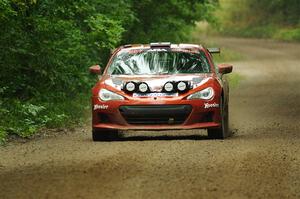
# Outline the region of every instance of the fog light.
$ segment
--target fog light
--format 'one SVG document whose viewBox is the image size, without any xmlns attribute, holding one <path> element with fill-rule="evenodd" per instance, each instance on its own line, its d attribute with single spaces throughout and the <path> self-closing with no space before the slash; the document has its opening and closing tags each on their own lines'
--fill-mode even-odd
<svg viewBox="0 0 300 199">
<path fill-rule="evenodd" d="M 174 86 L 173 83 L 169 82 L 168 82 L 164 85 L 164 89 L 166 92 L 170 92 L 174 90 Z"/>
<path fill-rule="evenodd" d="M 148 85 L 145 83 L 141 83 L 138 88 L 139 88 L 139 91 L 144 93 L 148 91 Z"/>
<path fill-rule="evenodd" d="M 126 82 L 125 88 L 127 91 L 132 92 L 136 89 L 136 86 L 134 82 L 128 82 L 127 84 Z"/>
<path fill-rule="evenodd" d="M 177 84 L 177 89 L 181 92 L 185 91 L 187 88 L 187 83 L 182 81 Z"/>
</svg>

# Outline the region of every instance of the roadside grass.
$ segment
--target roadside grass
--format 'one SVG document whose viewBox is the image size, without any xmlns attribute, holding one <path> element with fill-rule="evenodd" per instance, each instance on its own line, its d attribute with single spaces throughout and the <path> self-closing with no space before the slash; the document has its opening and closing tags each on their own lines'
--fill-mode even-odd
<svg viewBox="0 0 300 199">
<path fill-rule="evenodd" d="M 300 42 L 300 27 L 290 27 L 292 28 L 284 27 L 277 27 L 273 25 L 266 25 L 268 26 L 258 27 L 235 27 L 229 28 L 231 27 L 223 28 L 219 33 L 219 34 L 227 36 L 243 37 L 248 38 L 258 38 L 271 39 L 281 41 L 296 42 Z"/>
<path fill-rule="evenodd" d="M 298 28 L 282 28 L 278 30 L 278 31 L 274 33 L 273 38 L 278 40 L 289 41 L 296 41 L 300 42 L 300 27 Z"/>
<path fill-rule="evenodd" d="M 229 85 L 231 89 L 236 89 L 239 85 L 243 78 L 244 77 L 239 74 L 234 72 L 228 75 L 228 79 Z"/>
<path fill-rule="evenodd" d="M 243 59 L 243 55 L 233 50 L 226 48 L 221 48 L 221 53 L 219 54 L 215 54 L 214 53 L 213 58 L 216 63 L 220 63 L 229 62 L 239 61 Z"/>
<path fill-rule="evenodd" d="M 215 64 L 222 63 L 231 63 L 237 61 L 243 60 L 243 55 L 237 52 L 230 49 L 224 48 L 221 52 L 220 54 L 213 55 L 214 61 L 217 63 Z M 233 71 L 233 72 L 229 74 L 226 75 L 231 89 L 236 89 L 239 85 L 242 80 L 243 80 L 243 76 L 238 73 L 234 72 L 234 68 Z M 234 63 L 233 64 L 234 66 Z"/>
<path fill-rule="evenodd" d="M 230 63 L 243 60 L 243 55 L 237 52 L 227 48 L 224 48 L 221 52 L 220 54 L 213 55 L 214 61 L 217 63 L 215 64 L 222 63 Z M 243 76 L 238 73 L 234 72 L 234 68 L 233 67 L 233 72 L 229 74 L 226 75 L 231 89 L 236 89 L 239 85 L 242 80 L 243 80 Z M 233 64 L 234 66 L 234 63 Z"/>
<path fill-rule="evenodd" d="M 0 144 L 4 144 L 6 142 L 9 135 L 16 135 L 22 138 L 29 138 L 38 133 L 41 129 L 45 127 L 50 129 L 53 128 L 69 128 L 83 124 L 87 120 L 90 107 L 89 104 L 90 101 L 89 94 L 82 94 L 71 99 L 69 98 L 58 98 L 52 97 L 47 99 L 42 99 L 31 101 L 25 101 L 9 99 L 1 99 L 0 108 L 0 117 L 2 118 L 0 122 Z"/>
<path fill-rule="evenodd" d="M 4 129 L 1 128 L 0 131 L 0 145 L 4 144 L 6 140 L 7 134 L 4 130 Z"/>
</svg>

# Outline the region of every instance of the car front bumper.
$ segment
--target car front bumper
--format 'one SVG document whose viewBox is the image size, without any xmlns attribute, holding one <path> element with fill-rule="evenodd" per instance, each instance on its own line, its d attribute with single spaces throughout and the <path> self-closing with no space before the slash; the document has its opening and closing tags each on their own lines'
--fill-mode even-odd
<svg viewBox="0 0 300 199">
<path fill-rule="evenodd" d="M 212 128 L 220 127 L 221 118 L 218 98 L 207 101 L 208 100 L 178 100 L 170 98 L 168 99 L 154 99 L 156 100 L 143 99 L 115 101 L 104 102 L 99 100 L 96 96 L 92 98 L 93 110 L 92 126 L 95 130 L 99 129 L 138 130 L 156 130 L 179 129 L 189 129 Z M 207 104 L 213 104 L 216 106 L 207 106 Z"/>
</svg>

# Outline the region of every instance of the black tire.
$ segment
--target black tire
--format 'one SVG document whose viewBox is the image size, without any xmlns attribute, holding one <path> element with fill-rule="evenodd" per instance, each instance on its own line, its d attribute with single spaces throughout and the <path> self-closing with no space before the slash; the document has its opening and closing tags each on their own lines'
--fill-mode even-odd
<svg viewBox="0 0 300 199">
<path fill-rule="evenodd" d="M 221 118 L 222 116 L 221 126 L 222 127 L 218 128 L 207 129 L 208 135 L 209 138 L 214 139 L 224 139 L 230 135 L 229 130 L 229 125 L 228 102 L 227 104 L 223 104 L 223 99 L 221 98 L 220 102 Z"/>
<path fill-rule="evenodd" d="M 92 137 L 93 141 L 114 141 L 118 140 L 119 136 L 118 130 L 101 129 L 96 129 L 98 130 L 93 130 L 92 133 Z"/>
</svg>

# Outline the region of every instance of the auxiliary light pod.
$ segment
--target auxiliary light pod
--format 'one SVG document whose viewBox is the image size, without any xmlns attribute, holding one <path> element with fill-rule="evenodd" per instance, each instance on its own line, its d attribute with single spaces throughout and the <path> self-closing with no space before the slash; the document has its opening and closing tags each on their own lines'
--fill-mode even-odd
<svg viewBox="0 0 300 199">
<path fill-rule="evenodd" d="M 189 88 L 190 90 L 190 86 L 189 82 L 185 81 L 172 82 L 170 80 L 168 83 L 167 81 L 163 87 L 163 91 L 166 92 L 170 93 L 173 92 L 181 92 L 179 93 L 186 92 Z"/>
<path fill-rule="evenodd" d="M 143 82 L 139 82 L 139 83 L 132 81 L 128 81 L 130 82 L 126 82 L 122 89 L 123 90 L 126 92 L 130 93 L 137 92 L 145 93 L 150 91 L 150 89 L 147 83 Z"/>
<path fill-rule="evenodd" d="M 166 82 L 163 87 L 163 91 L 166 92 L 171 93 L 169 92 L 174 92 L 176 87 L 176 83 L 174 82 L 169 82 L 171 81 L 167 82 Z"/>
<path fill-rule="evenodd" d="M 123 87 L 123 89 L 126 93 L 127 92 L 131 93 L 137 90 L 137 83 L 132 81 L 129 81 L 128 83 L 127 81 Z"/>
<path fill-rule="evenodd" d="M 142 93 L 150 92 L 148 91 L 150 90 L 148 84 L 144 82 L 142 82 L 138 84 L 138 91 Z"/>
<path fill-rule="evenodd" d="M 177 82 L 173 81 L 169 81 L 165 83 L 163 87 L 163 92 L 171 93 L 173 92 L 177 92 L 181 93 L 185 92 L 190 89 L 190 83 L 187 81 L 179 81 Z M 140 82 L 128 81 L 130 82 L 126 82 L 122 89 L 123 90 L 126 92 L 131 93 L 136 92 L 145 93 L 150 92 L 150 89 L 147 83 L 145 82 Z"/>
<path fill-rule="evenodd" d="M 184 81 L 179 81 L 178 83 L 177 81 L 176 87 L 179 92 L 184 92 L 188 90 L 189 89 L 189 85 L 188 82 Z"/>
</svg>

